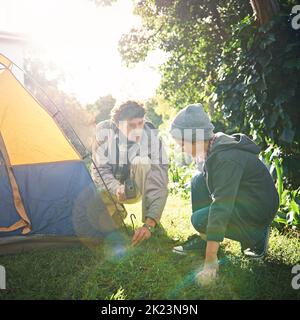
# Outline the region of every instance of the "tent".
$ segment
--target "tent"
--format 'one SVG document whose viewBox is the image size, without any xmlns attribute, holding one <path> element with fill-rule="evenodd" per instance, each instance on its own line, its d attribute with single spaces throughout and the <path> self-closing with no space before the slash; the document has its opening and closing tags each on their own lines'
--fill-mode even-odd
<svg viewBox="0 0 300 320">
<path fill-rule="evenodd" d="M 12 62 L 0 53 L 0 199 L 0 253 L 10 252 L 12 248 L 22 250 L 27 246 L 34 247 L 43 246 L 47 243 L 68 244 L 84 239 L 100 239 L 113 232 L 116 228 L 101 199 L 83 160 L 53 118 L 25 88 L 16 78 L 12 72 Z"/>
</svg>

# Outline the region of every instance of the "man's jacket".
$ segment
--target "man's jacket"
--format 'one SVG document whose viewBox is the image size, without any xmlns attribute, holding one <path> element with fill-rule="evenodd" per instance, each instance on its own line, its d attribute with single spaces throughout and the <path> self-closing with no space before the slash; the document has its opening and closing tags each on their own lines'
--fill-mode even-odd
<svg viewBox="0 0 300 320">
<path fill-rule="evenodd" d="M 130 143 L 126 146 L 129 148 L 128 153 L 129 164 L 135 155 L 148 156 L 151 160 L 151 168 L 147 176 L 144 189 L 144 193 L 142 196 L 142 202 L 143 222 L 147 216 L 159 222 L 168 196 L 168 165 L 166 159 L 166 155 L 161 142 L 157 134 L 157 131 L 151 123 L 146 122 L 144 128 L 140 144 L 134 143 Z M 94 139 L 92 152 L 93 156 L 93 160 L 106 184 L 111 193 L 115 194 L 120 182 L 116 179 L 115 174 L 117 170 L 118 156 L 121 153 L 116 151 L 122 149 L 122 143 L 120 137 L 124 137 L 119 131 L 112 121 L 107 120 L 99 123 L 96 128 L 96 134 Z M 102 188 L 105 187 L 93 163 L 91 166 L 91 174 L 96 185 Z"/>
</svg>

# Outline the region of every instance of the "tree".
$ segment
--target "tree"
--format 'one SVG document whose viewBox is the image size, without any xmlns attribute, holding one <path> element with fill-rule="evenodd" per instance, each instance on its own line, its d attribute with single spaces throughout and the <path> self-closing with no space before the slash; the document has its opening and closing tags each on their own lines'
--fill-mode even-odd
<svg viewBox="0 0 300 320">
<path fill-rule="evenodd" d="M 162 124 L 162 116 L 163 115 L 159 114 L 159 106 L 160 102 L 158 98 L 159 97 L 153 97 L 155 98 L 148 99 L 145 104 L 146 114 L 146 119 L 149 121 L 157 128 Z"/>
<path fill-rule="evenodd" d="M 279 4 L 277 0 L 251 0 L 250 2 L 253 9 L 254 13 L 257 18 L 259 25 L 262 25 L 268 22 L 276 15 L 280 12 L 280 8 Z"/>
<path fill-rule="evenodd" d="M 100 97 L 97 101 L 96 101 L 92 104 L 87 104 L 86 109 L 94 115 L 96 123 L 106 120 L 110 118 L 110 113 L 114 106 L 115 106 L 116 100 L 112 95 L 108 95 Z"/>
<path fill-rule="evenodd" d="M 300 101 L 300 81 L 299 77 L 300 63 L 300 42 L 297 34 L 288 23 L 292 5 L 297 1 L 289 0 L 261 0 L 253 1 L 235 0 L 224 1 L 218 0 L 142 0 L 137 3 L 134 12 L 142 17 L 142 27 L 123 36 L 120 41 L 120 52 L 125 62 L 129 65 L 144 60 L 151 50 L 158 48 L 168 53 L 168 60 L 161 67 L 162 79 L 159 92 L 174 108 L 179 109 L 192 102 L 202 102 L 210 113 L 218 130 L 225 130 L 229 133 L 239 131 L 249 134 L 264 148 L 268 145 L 281 146 L 287 181 L 296 185 L 300 177 L 300 131 L 297 127 L 300 121 L 297 102 Z M 257 18 L 257 24 L 254 18 L 254 12 Z"/>
<path fill-rule="evenodd" d="M 25 61 L 25 85 L 27 88 L 56 121 L 72 143 L 82 156 L 86 155 L 86 151 L 83 147 L 77 136 L 78 135 L 80 139 L 88 149 L 91 147 L 93 132 L 93 117 L 89 116 L 74 96 L 66 94 L 66 93 L 59 89 L 60 84 L 64 81 L 64 77 L 58 68 L 53 64 L 46 64 L 37 58 L 33 58 L 32 54 Z"/>
</svg>

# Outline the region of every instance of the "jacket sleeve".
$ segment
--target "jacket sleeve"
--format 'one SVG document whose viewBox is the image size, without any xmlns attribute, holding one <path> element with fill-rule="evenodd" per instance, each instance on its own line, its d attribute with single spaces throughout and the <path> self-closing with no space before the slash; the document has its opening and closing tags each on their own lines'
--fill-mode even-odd
<svg viewBox="0 0 300 320">
<path fill-rule="evenodd" d="M 143 222 L 145 219 L 147 217 L 154 219 L 157 223 L 160 221 L 166 202 L 168 195 L 168 164 L 163 163 L 166 158 L 166 154 L 161 142 L 160 144 L 161 145 L 159 154 L 152 154 L 151 159 L 151 168 L 147 176 L 145 186 L 145 192 L 143 198 Z"/>
<path fill-rule="evenodd" d="M 92 147 L 92 158 L 95 165 L 92 162 L 91 169 L 91 174 L 94 181 L 97 186 L 101 188 L 105 188 L 102 180 L 99 175 L 98 170 L 100 173 L 108 188 L 111 193 L 115 194 L 117 188 L 121 183 L 114 177 L 113 172 L 113 168 L 110 163 L 109 158 L 108 141 L 110 141 L 109 137 L 105 137 L 105 134 L 109 135 L 110 133 L 107 128 L 106 128 L 100 123 L 97 127 L 95 136 Z M 107 129 L 107 133 L 103 132 Z M 102 130 L 102 132 L 98 132 Z"/>
<path fill-rule="evenodd" d="M 242 166 L 236 162 L 231 160 L 226 160 L 219 163 L 216 168 L 213 168 L 212 176 L 210 180 L 213 186 L 212 195 L 213 200 L 210 206 L 207 228 L 206 232 L 207 240 L 212 241 L 223 242 L 227 226 L 233 211 L 243 171 Z"/>
</svg>

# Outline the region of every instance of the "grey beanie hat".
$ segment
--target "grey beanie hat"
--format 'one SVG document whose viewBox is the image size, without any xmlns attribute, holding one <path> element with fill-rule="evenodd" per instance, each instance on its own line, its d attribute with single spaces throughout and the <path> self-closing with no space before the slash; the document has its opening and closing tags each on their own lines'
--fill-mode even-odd
<svg viewBox="0 0 300 320">
<path fill-rule="evenodd" d="M 207 113 L 204 110 L 202 104 L 193 104 L 187 106 L 178 113 L 172 123 L 170 132 L 173 138 L 180 140 L 182 139 L 189 142 L 203 140 L 208 140 L 213 137 L 213 133 L 214 127 L 209 118 Z"/>
</svg>

